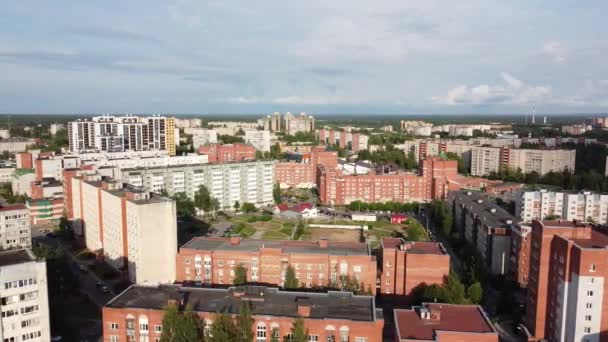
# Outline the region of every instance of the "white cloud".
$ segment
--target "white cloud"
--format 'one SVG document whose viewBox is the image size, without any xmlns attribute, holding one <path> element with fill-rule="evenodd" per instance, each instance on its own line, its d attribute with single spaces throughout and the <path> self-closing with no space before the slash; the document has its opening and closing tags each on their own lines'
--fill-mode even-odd
<svg viewBox="0 0 608 342">
<path fill-rule="evenodd" d="M 454 105 L 459 104 L 524 104 L 544 102 L 550 98 L 551 88 L 547 86 L 530 86 L 506 72 L 502 72 L 501 77 L 505 83 L 504 85 L 490 85 L 484 84 L 472 87 L 465 85 L 460 85 L 449 90 L 445 96 L 432 97 L 433 102 L 440 104 Z"/>
<path fill-rule="evenodd" d="M 239 97 L 229 98 L 228 101 L 229 103 L 242 104 L 252 104 L 263 103 L 259 97 Z"/>
<path fill-rule="evenodd" d="M 547 55 L 554 61 L 557 63 L 565 63 L 566 59 L 567 52 L 565 48 L 560 42 L 554 41 L 549 41 L 544 44 L 542 48 L 543 53 Z"/>
<path fill-rule="evenodd" d="M 349 104 L 356 103 L 351 98 L 336 96 L 307 96 L 291 95 L 293 96 L 271 97 L 265 97 L 265 98 L 253 96 L 246 96 L 229 98 L 227 102 L 238 104 L 266 104 L 289 105 L 322 105 L 345 104 Z"/>
</svg>

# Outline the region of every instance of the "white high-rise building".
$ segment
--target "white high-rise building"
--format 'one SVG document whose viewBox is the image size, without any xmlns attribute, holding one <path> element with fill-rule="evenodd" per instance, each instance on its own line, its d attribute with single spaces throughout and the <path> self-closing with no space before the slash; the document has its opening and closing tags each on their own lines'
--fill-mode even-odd
<svg viewBox="0 0 608 342">
<path fill-rule="evenodd" d="M 153 150 L 169 150 L 171 155 L 175 155 L 175 148 L 174 119 L 161 116 L 140 117 L 136 116 L 98 116 L 90 119 L 73 121 L 67 124 L 69 148 L 75 154 L 91 151 L 106 151 L 111 152 Z"/>
<path fill-rule="evenodd" d="M 602 194 L 589 192 L 555 191 L 539 190 L 537 191 L 524 191 L 518 199 L 516 206 L 516 216 L 527 222 L 534 220 L 542 220 L 548 217 L 553 216 L 570 221 L 574 220 L 581 221 L 591 221 L 595 223 L 603 224 L 608 223 L 608 194 Z"/>
<path fill-rule="evenodd" d="M 48 296 L 46 272 L 46 264 L 45 260 L 39 260 L 27 249 L 0 252 L 0 285 L 1 309 L 2 313 L 0 319 L 0 340 L 9 342 L 26 341 L 50 341 L 50 328 Z"/>
<path fill-rule="evenodd" d="M 4 250 L 19 248 L 27 248 L 31 247 L 31 238 L 30 217 L 28 208 L 23 204 L 14 204 L 12 205 L 0 206 L 0 248 Z"/>
<path fill-rule="evenodd" d="M 245 142 L 253 146 L 257 150 L 264 152 L 269 152 L 271 145 L 270 141 L 271 139 L 270 131 L 256 130 L 246 130 L 244 138 Z"/>
</svg>

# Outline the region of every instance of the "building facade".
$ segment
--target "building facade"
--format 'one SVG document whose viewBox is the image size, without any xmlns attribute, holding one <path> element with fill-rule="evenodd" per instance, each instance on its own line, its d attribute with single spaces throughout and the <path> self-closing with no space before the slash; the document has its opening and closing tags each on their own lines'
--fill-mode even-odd
<svg viewBox="0 0 608 342">
<path fill-rule="evenodd" d="M 98 116 L 90 119 L 73 121 L 67 124 L 69 149 L 72 153 L 78 154 L 89 151 L 104 151 L 113 152 L 151 150 L 167 150 L 170 155 L 175 155 L 175 119 L 162 116 L 139 117 L 135 116 Z"/>
<path fill-rule="evenodd" d="M 270 143 L 271 138 L 270 135 L 270 131 L 258 130 L 246 130 L 244 138 L 245 142 L 253 146 L 256 150 L 264 152 L 269 152 L 271 144 Z"/>
<path fill-rule="evenodd" d="M 236 201 L 242 204 L 248 202 L 258 206 L 273 205 L 274 161 L 250 161 L 219 164 L 202 164 L 126 169 L 120 170 L 117 180 L 139 187 L 143 187 L 146 191 L 158 193 L 164 190 L 171 196 L 181 192 L 185 193 L 189 198 L 194 199 L 194 195 L 201 185 L 205 185 L 209 191 L 211 196 L 219 201 L 221 208 L 229 210 L 233 209 Z"/>
<path fill-rule="evenodd" d="M 608 223 L 608 194 L 603 194 L 584 191 L 583 192 L 571 191 L 555 191 L 539 190 L 537 191 L 523 191 L 516 201 L 516 216 L 527 222 L 534 220 L 542 220 L 549 217 L 558 218 L 570 221 L 574 220 L 602 224 Z"/>
<path fill-rule="evenodd" d="M 255 160 L 255 148 L 249 145 L 237 143 L 238 144 L 210 144 L 198 147 L 198 154 L 207 155 L 209 163 L 224 163 L 248 160 Z"/>
<path fill-rule="evenodd" d="M 575 164 L 576 150 L 548 149 L 523 149 L 511 148 L 507 146 L 499 147 L 486 147 L 474 146 L 471 151 L 471 174 L 475 176 L 482 176 L 487 175 L 492 172 L 496 172 L 510 170 L 521 170 L 522 173 L 528 173 L 535 172 L 542 176 L 543 175 L 550 172 L 561 172 L 565 170 L 572 172 L 575 170 Z"/>
<path fill-rule="evenodd" d="M 380 293 L 392 295 L 404 295 L 408 296 L 412 295 L 412 290 L 422 284 L 431 285 L 435 284 L 443 285 L 445 278 L 449 275 L 450 269 L 450 258 L 446 251 L 440 243 L 432 242 L 406 242 L 398 238 L 383 238 L 381 243 L 382 249 L 382 260 L 380 282 Z"/>
<path fill-rule="evenodd" d="M 588 225 L 570 221 L 543 221 L 533 220 L 532 225 L 530 263 L 530 273 L 528 285 L 525 322 L 528 329 L 536 340 L 559 341 L 602 341 L 607 327 L 603 305 L 606 268 L 608 237 L 595 231 Z"/>
<path fill-rule="evenodd" d="M 314 117 L 303 112 L 297 115 L 288 112 L 283 115 L 280 113 L 276 112 L 259 120 L 262 127 L 266 130 L 274 132 L 284 132 L 290 135 L 294 135 L 298 132 L 308 133 L 309 132 L 314 132 L 315 125 L 315 121 Z"/>
<path fill-rule="evenodd" d="M 193 147 L 195 150 L 202 146 L 209 144 L 218 144 L 218 133 L 216 130 L 210 129 L 198 128 L 188 130 L 192 136 Z"/>
<path fill-rule="evenodd" d="M 141 189 L 128 186 L 124 188 L 122 183 L 109 180 L 89 180 L 82 176 L 72 177 L 72 199 L 74 230 L 77 235 L 82 235 L 87 248 L 103 256 L 106 262 L 116 269 L 125 273 L 133 283 L 147 284 L 170 283 L 175 280 L 175 263 L 166 261 L 174 260 L 177 253 L 177 235 L 175 202 L 170 199 L 146 192 Z"/>
<path fill-rule="evenodd" d="M 172 285 L 153 287 L 135 286 L 129 288 L 109 302 L 103 309 L 103 327 L 104 341 L 154 341 L 160 338 L 163 330 L 162 324 L 164 309 L 167 305 L 178 305 L 180 310 L 189 307 L 200 318 L 204 333 L 209 333 L 219 308 L 225 308 L 225 313 L 235 318 L 244 304 L 250 305 L 253 319 L 252 327 L 256 342 L 268 342 L 272 340 L 289 340 L 294 321 L 299 317 L 303 318 L 309 341 L 332 341 L 381 342 L 384 322 L 381 310 L 376 308 L 373 296 L 359 296 L 343 292 L 311 293 L 280 291 L 275 288 L 256 286 L 233 287 L 225 289 L 195 288 Z"/>
<path fill-rule="evenodd" d="M 46 270 L 46 262 L 36 258 L 27 248 L 19 250 L 0 252 L 0 293 L 2 309 L 2 314 L 0 318 L 0 338 L 4 341 L 51 341 L 49 307 Z"/>
<path fill-rule="evenodd" d="M 21 248 L 30 248 L 32 245 L 31 238 L 30 217 L 28 208 L 23 204 L 0 205 L 0 246 L 2 250 Z"/>
<path fill-rule="evenodd" d="M 299 241 L 243 240 L 239 237 L 228 238 L 195 238 L 180 248 L 177 258 L 177 281 L 224 285 L 233 283 L 234 269 L 237 265 L 243 265 L 247 270 L 247 277 L 249 282 L 283 286 L 288 266 L 293 267 L 301 287 L 312 288 L 324 287 L 337 288 L 341 286 L 341 276 L 348 276 L 355 279 L 367 289 L 374 289 L 376 284 L 376 258 L 370 254 L 368 246 L 363 243 L 341 243 L 322 240 L 317 242 Z"/>
</svg>

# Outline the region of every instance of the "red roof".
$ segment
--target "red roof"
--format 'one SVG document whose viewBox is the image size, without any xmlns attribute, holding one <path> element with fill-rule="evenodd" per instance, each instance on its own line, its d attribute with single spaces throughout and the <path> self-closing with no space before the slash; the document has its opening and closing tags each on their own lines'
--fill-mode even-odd
<svg viewBox="0 0 608 342">
<path fill-rule="evenodd" d="M 406 218 L 407 220 L 407 215 L 405 214 L 391 214 L 391 218 Z"/>
<path fill-rule="evenodd" d="M 395 309 L 395 325 L 400 339 L 405 340 L 434 340 L 438 331 L 444 331 L 468 333 L 482 333 L 497 334 L 480 307 L 476 305 L 458 305 L 431 303 L 427 303 L 420 307 L 408 310 L 404 309 Z M 419 310 L 426 308 L 432 313 L 436 313 L 440 316 L 437 320 L 427 319 L 422 319 Z"/>
<path fill-rule="evenodd" d="M 287 204 L 278 204 L 277 207 L 281 213 L 282 212 L 288 210 L 289 208 Z"/>
<path fill-rule="evenodd" d="M 291 209 L 297 212 L 301 212 L 305 210 L 306 209 L 311 209 L 313 208 L 313 204 L 311 203 L 306 202 L 302 203 L 299 203 Z"/>
<path fill-rule="evenodd" d="M 19 210 L 25 210 L 28 208 L 24 205 L 26 204 L 10 204 L 12 205 L 8 205 L 0 206 L 0 211 L 4 211 Z"/>
</svg>

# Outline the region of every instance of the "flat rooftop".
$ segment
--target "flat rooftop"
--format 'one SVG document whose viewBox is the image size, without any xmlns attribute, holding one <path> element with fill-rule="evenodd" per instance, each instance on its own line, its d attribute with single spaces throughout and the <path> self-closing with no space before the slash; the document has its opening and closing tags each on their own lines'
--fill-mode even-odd
<svg viewBox="0 0 608 342">
<path fill-rule="evenodd" d="M 347 242 L 328 242 L 328 248 L 321 247 L 318 242 L 311 241 L 269 240 L 265 240 L 241 239 L 238 244 L 232 244 L 229 238 L 202 238 L 198 237 L 191 240 L 179 249 L 191 249 L 211 251 L 241 251 L 256 252 L 263 248 L 274 248 L 281 249 L 284 253 L 305 254 L 318 254 L 341 255 L 370 255 L 368 247 L 365 243 Z"/>
<path fill-rule="evenodd" d="M 19 250 L 14 250 L 10 251 L 0 252 L 0 267 L 3 266 L 18 264 L 28 262 L 36 260 L 31 253 L 25 249 L 21 249 Z"/>
<path fill-rule="evenodd" d="M 497 227 L 509 228 L 513 225 L 520 223 L 522 219 L 519 219 L 495 203 L 494 198 L 486 194 L 476 191 L 465 191 L 461 190 L 456 192 L 454 198 L 458 205 L 463 205 L 470 211 L 475 213 L 484 223 L 486 225 L 492 228 L 499 228 Z"/>
<path fill-rule="evenodd" d="M 310 318 L 324 319 L 329 318 L 372 322 L 383 317 L 380 310 L 376 310 L 374 296 L 358 296 L 348 292 L 338 292 L 318 293 L 280 291 L 276 288 L 260 286 L 247 286 L 231 287 L 226 289 L 196 288 L 185 287 L 178 285 L 162 285 L 153 287 L 133 285 L 105 305 L 110 308 L 134 308 L 162 310 L 170 300 L 180 301 L 186 306 L 191 306 L 194 311 L 215 313 L 220 312 L 226 312 L 232 314 L 238 314 L 243 302 L 251 303 L 253 315 L 289 317 L 298 317 L 298 305 L 310 305 Z"/>
<path fill-rule="evenodd" d="M 445 331 L 471 333 L 496 333 L 480 306 L 474 305 L 459 305 L 430 303 L 426 303 L 421 307 L 416 307 L 412 309 L 394 309 L 395 324 L 398 335 L 401 340 L 436 340 L 437 331 Z M 421 310 L 430 310 L 430 314 L 438 314 L 439 318 L 434 320 L 430 318 L 425 319 L 421 318 Z"/>
<path fill-rule="evenodd" d="M 383 238 L 381 242 L 383 248 L 388 249 L 398 249 L 406 251 L 413 254 L 429 254 L 444 255 L 447 253 L 442 246 L 441 243 L 429 241 L 421 241 L 415 242 L 409 241 L 405 241 L 399 238 Z"/>
<path fill-rule="evenodd" d="M 15 204 L 1 205 L 0 208 L 0 212 L 6 211 L 19 210 L 27 210 L 27 208 L 25 204 L 18 203 L 20 204 Z"/>
</svg>

